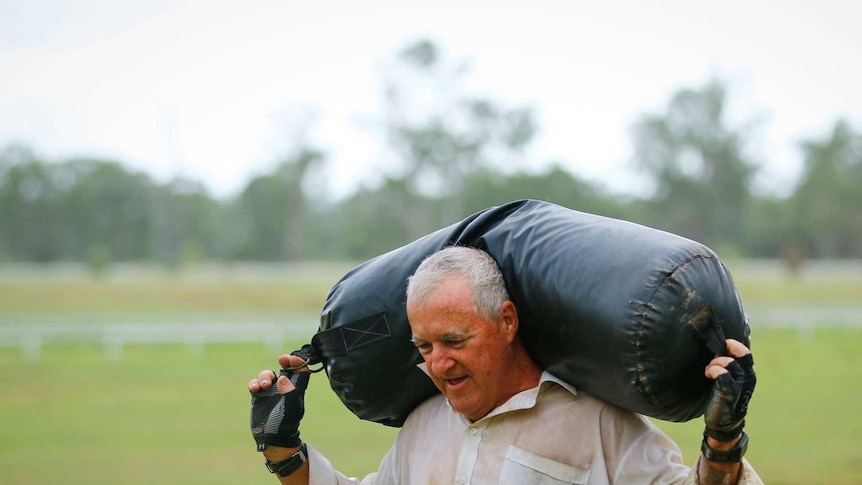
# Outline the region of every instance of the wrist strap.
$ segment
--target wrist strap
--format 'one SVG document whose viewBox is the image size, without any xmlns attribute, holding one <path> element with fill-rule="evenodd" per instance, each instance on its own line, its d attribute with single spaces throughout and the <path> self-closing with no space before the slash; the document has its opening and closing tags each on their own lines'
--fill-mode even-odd
<svg viewBox="0 0 862 485">
<path fill-rule="evenodd" d="M 290 457 L 284 460 L 277 462 L 266 461 L 266 468 L 272 473 L 277 473 L 280 477 L 285 477 L 293 473 L 308 461 L 308 455 L 306 443 L 302 443 L 299 450 Z"/>
<path fill-rule="evenodd" d="M 701 451 L 704 457 L 708 460 L 714 462 L 724 463 L 739 462 L 742 458 L 747 450 L 748 444 L 748 435 L 742 431 L 740 439 L 734 447 L 728 450 L 718 450 L 709 446 L 706 433 L 702 442 Z"/>
<path fill-rule="evenodd" d="M 705 430 L 706 435 L 718 441 L 731 441 L 739 436 L 745 425 L 745 419 L 743 419 L 730 429 L 726 430 L 711 429 L 707 427 Z"/>
</svg>

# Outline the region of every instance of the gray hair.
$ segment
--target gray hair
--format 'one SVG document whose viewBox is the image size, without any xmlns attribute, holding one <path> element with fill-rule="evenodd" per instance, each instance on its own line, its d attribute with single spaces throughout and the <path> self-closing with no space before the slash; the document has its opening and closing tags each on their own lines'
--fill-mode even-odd
<svg viewBox="0 0 862 485">
<path fill-rule="evenodd" d="M 420 304 L 428 298 L 443 280 L 451 276 L 463 276 L 473 295 L 474 308 L 478 314 L 489 320 L 498 320 L 503 303 L 509 299 L 502 274 L 494 259 L 484 251 L 470 247 L 452 246 L 443 249 L 427 257 L 419 266 L 413 275 L 408 278 L 407 295 L 408 305 Z"/>
</svg>

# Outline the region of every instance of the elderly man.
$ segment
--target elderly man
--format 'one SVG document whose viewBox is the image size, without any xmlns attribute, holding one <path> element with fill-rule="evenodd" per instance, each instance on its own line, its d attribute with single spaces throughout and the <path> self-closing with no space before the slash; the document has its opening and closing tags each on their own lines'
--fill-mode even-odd
<svg viewBox="0 0 862 485">
<path fill-rule="evenodd" d="M 412 411 L 377 471 L 360 481 L 340 474 L 318 451 L 300 442 L 298 428 L 303 412 L 302 400 L 309 374 L 297 371 L 277 378 L 272 371 L 264 371 L 248 385 L 253 397 L 253 421 L 267 421 L 252 432 L 271 469 L 283 484 L 373 484 L 474 483 L 478 484 L 731 483 L 763 483 L 743 457 L 748 438 L 742 431 L 747 403 L 755 384 L 750 352 L 741 342 L 727 340 L 727 351 L 734 357 L 718 356 L 710 362 L 704 373 L 717 381 L 705 417 L 703 453 L 691 469 L 683 464 L 679 447 L 644 417 L 589 396 L 540 368 L 527 353 L 518 335 L 518 313 L 507 293 L 499 268 L 491 257 L 476 248 L 452 247 L 440 251 L 425 259 L 407 284 L 407 313 L 414 343 L 424 359 L 425 371 L 441 392 Z M 282 368 L 292 369 L 304 364 L 300 357 L 285 354 L 278 359 Z"/>
</svg>

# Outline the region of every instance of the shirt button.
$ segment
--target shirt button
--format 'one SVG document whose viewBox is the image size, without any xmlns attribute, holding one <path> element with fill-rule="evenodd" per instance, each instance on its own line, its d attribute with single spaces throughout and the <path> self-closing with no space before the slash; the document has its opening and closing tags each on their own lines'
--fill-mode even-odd
<svg viewBox="0 0 862 485">
<path fill-rule="evenodd" d="M 476 435 L 477 433 L 477 429 L 473 428 L 470 429 L 470 434 L 472 435 Z"/>
<path fill-rule="evenodd" d="M 466 484 L 466 479 L 464 478 L 459 478 L 458 481 L 458 483 L 462 485 Z"/>
</svg>

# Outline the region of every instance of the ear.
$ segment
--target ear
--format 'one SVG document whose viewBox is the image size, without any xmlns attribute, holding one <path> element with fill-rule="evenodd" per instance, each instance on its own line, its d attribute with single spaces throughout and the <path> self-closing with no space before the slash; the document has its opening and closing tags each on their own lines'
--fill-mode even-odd
<svg viewBox="0 0 862 485">
<path fill-rule="evenodd" d="M 502 304 L 500 313 L 501 329 L 506 337 L 508 342 L 510 343 L 516 339 L 519 325 L 517 310 L 513 302 L 507 300 Z"/>
</svg>

